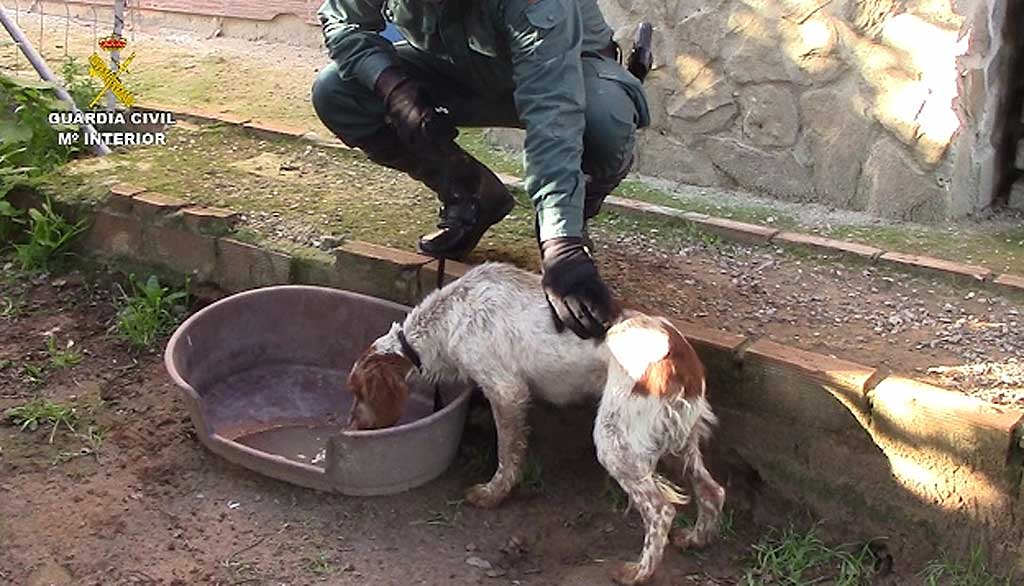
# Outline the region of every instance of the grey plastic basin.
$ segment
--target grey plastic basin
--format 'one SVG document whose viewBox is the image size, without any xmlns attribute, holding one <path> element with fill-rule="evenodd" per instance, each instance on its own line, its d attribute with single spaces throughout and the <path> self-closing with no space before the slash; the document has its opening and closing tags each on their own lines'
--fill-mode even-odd
<svg viewBox="0 0 1024 586">
<path fill-rule="evenodd" d="M 375 338 L 387 331 L 392 322 L 402 320 L 408 307 L 347 291 L 311 286 L 276 286 L 239 293 L 211 305 L 194 314 L 177 329 L 165 350 L 165 366 L 173 381 L 183 391 L 199 438 L 212 452 L 251 470 L 302 486 L 351 495 L 394 494 L 423 484 L 439 476 L 454 460 L 464 426 L 470 388 L 441 388 L 445 407 L 434 413 L 432 388 L 415 388 L 398 425 L 384 430 L 343 431 L 352 399 L 344 383 L 353 362 Z"/>
</svg>

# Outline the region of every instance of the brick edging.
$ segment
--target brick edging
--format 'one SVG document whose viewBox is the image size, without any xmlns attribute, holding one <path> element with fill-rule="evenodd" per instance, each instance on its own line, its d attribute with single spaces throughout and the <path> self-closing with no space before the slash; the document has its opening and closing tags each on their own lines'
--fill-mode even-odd
<svg viewBox="0 0 1024 586">
<path fill-rule="evenodd" d="M 998 274 L 985 268 L 927 256 L 891 251 L 867 245 L 803 233 L 784 231 L 770 227 L 723 218 L 610 195 L 605 202 L 605 207 L 622 213 L 642 215 L 668 221 L 684 223 L 727 239 L 748 244 L 788 247 L 831 256 L 840 256 L 926 275 L 947 278 L 958 282 L 974 284 L 1000 293 L 1024 297 L 1024 276 L 1010 273 Z M 331 148 L 350 149 L 337 139 L 325 139 L 312 132 L 286 125 L 196 108 L 183 109 L 175 106 L 150 102 L 137 105 L 141 110 L 168 111 L 183 118 L 234 125 L 258 136 L 302 140 Z M 521 187 L 523 182 L 519 177 L 500 174 L 502 181 L 510 186 Z"/>
</svg>

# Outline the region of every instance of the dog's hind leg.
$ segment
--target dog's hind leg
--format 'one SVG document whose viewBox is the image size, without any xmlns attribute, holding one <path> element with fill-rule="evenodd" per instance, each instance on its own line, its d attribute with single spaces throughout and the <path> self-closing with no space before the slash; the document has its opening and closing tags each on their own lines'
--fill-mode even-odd
<svg viewBox="0 0 1024 586">
<path fill-rule="evenodd" d="M 489 482 L 471 487 L 466 494 L 466 501 L 475 506 L 485 508 L 494 508 L 502 502 L 521 479 L 527 447 L 527 433 L 526 418 L 528 407 L 528 388 L 519 388 L 514 385 L 505 385 L 495 396 L 485 392 L 491 404 L 497 432 L 498 464 L 496 472 Z"/>
<path fill-rule="evenodd" d="M 714 479 L 705 467 L 700 449 L 700 440 L 709 433 L 704 421 L 697 424 L 687 438 L 684 448 L 677 458 L 682 467 L 682 474 L 689 477 L 698 509 L 696 522 L 692 528 L 673 530 L 671 536 L 672 544 L 683 549 L 700 548 L 709 544 L 715 538 L 718 528 L 718 520 L 725 501 L 725 491 Z"/>
<path fill-rule="evenodd" d="M 676 509 L 656 482 L 654 474 L 657 461 L 656 455 L 638 452 L 630 448 L 629 443 L 624 437 L 624 431 L 615 424 L 615 416 L 602 417 L 600 412 L 594 433 L 598 459 L 628 495 L 631 505 L 640 512 L 645 528 L 644 544 L 639 562 L 622 563 L 612 571 L 612 578 L 620 584 L 630 585 L 643 583 L 652 577 L 661 562 Z"/>
</svg>

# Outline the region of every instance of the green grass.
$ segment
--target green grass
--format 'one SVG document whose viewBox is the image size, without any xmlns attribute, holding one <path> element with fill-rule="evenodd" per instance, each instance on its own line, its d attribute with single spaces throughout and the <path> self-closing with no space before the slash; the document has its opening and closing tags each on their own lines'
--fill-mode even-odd
<svg viewBox="0 0 1024 586">
<path fill-rule="evenodd" d="M 319 551 L 314 555 L 306 558 L 308 571 L 318 576 L 323 577 L 335 571 L 334 565 L 330 553 L 326 551 Z"/>
<path fill-rule="evenodd" d="M 13 240 L 23 223 L 24 212 L 16 208 L 9 202 L 5 198 L 7 194 L 1 192 L 6 188 L 0 188 L 0 250 L 6 248 L 9 241 Z M 5 169 L 0 169 L 0 179 L 6 177 L 11 178 L 15 176 L 17 170 Z M 0 163 L 2 163 L 2 155 L 0 155 Z"/>
<path fill-rule="evenodd" d="M 462 517 L 462 507 L 465 502 L 461 499 L 446 501 L 446 509 L 434 510 L 428 511 L 427 517 L 412 521 L 410 525 L 423 525 L 446 528 L 456 528 Z"/>
<path fill-rule="evenodd" d="M 606 211 L 592 222 L 595 227 L 605 232 L 602 236 L 634 238 L 641 235 L 665 250 L 675 250 L 681 247 L 696 244 L 702 245 L 706 248 L 727 252 L 734 244 L 725 240 L 716 234 L 705 231 L 693 224 L 680 222 L 669 219 L 663 219 Z"/>
<path fill-rule="evenodd" d="M 16 318 L 23 314 L 27 306 L 24 296 L 6 296 L 0 296 L 0 319 L 11 320 Z"/>
<path fill-rule="evenodd" d="M 81 349 L 75 346 L 73 341 L 69 340 L 64 348 L 59 347 L 56 336 L 51 335 L 47 337 L 46 346 L 49 359 L 49 365 L 52 369 L 61 370 L 73 367 L 81 363 L 83 359 L 83 355 Z"/>
<path fill-rule="evenodd" d="M 895 225 L 836 225 L 821 229 L 801 224 L 798 218 L 767 205 L 726 203 L 718 203 L 710 196 L 694 196 L 681 193 L 669 193 L 638 180 L 626 180 L 616 191 L 616 195 L 673 208 L 702 213 L 787 230 L 818 233 L 829 237 L 876 246 L 882 249 L 929 255 L 987 267 L 998 272 L 1019 272 L 1024 260 L 1024 227 L 1019 225 L 993 226 L 973 226 L 968 223 L 956 223 L 931 226 L 903 224 Z"/>
<path fill-rule="evenodd" d="M 98 463 L 100 459 L 100 452 L 105 438 L 106 432 L 103 428 L 93 425 L 89 425 L 84 433 L 75 434 L 84 443 L 83 447 L 76 451 L 72 451 L 62 450 L 55 456 L 52 462 L 52 466 L 57 466 L 78 458 L 92 456 Z"/>
<path fill-rule="evenodd" d="M 28 211 L 27 230 L 27 242 L 15 244 L 15 257 L 22 270 L 48 270 L 58 261 L 65 257 L 71 244 L 87 228 L 83 220 L 73 224 L 69 222 L 53 209 L 51 201 L 47 199 L 39 208 L 33 208 Z"/>
<path fill-rule="evenodd" d="M 29 363 L 22 364 L 22 373 L 26 381 L 31 385 L 36 386 L 43 383 L 48 373 L 45 366 Z"/>
<path fill-rule="evenodd" d="M 76 411 L 74 407 L 54 402 L 41 398 L 37 398 L 23 405 L 9 409 L 5 413 L 6 418 L 14 425 L 19 426 L 21 430 L 34 430 L 41 426 L 48 425 L 52 426 L 49 442 L 53 442 L 57 430 L 62 426 L 75 433 L 74 425 L 77 421 Z"/>
<path fill-rule="evenodd" d="M 781 229 L 794 228 L 799 222 L 792 216 L 766 205 L 750 204 L 746 205 L 714 203 L 711 197 L 698 197 L 681 194 L 671 194 L 639 180 L 625 180 L 613 194 L 619 196 L 682 210 L 696 212 L 751 223 L 766 225 Z"/>
<path fill-rule="evenodd" d="M 464 149 L 490 168 L 496 172 L 523 178 L 522 156 L 493 147 L 487 142 L 484 129 L 473 129 L 461 129 L 457 141 Z"/>
<path fill-rule="evenodd" d="M 825 583 L 837 586 L 856 586 L 867 584 L 873 572 L 874 558 L 867 546 L 855 549 L 827 546 L 817 534 L 816 527 L 803 532 L 790 528 L 780 531 L 772 530 L 757 543 L 752 546 L 753 556 L 752 564 L 744 576 L 744 586 L 750 586 L 766 584 L 793 586 L 809 586 L 813 584 Z"/>
<path fill-rule="evenodd" d="M 125 341 L 132 347 L 138 350 L 148 349 L 161 337 L 170 333 L 179 322 L 184 313 L 188 295 L 186 291 L 176 291 L 161 285 L 156 276 L 150 276 L 144 283 L 138 282 L 133 275 L 129 277 L 130 291 L 121 290 L 120 298 L 115 302 L 119 309 L 112 329 L 117 337 Z"/>
<path fill-rule="evenodd" d="M 49 335 L 45 343 L 46 358 L 45 362 L 26 362 L 21 365 L 22 372 L 25 382 L 36 387 L 44 382 L 50 373 L 57 371 L 71 368 L 81 363 L 83 359 L 83 351 L 70 340 L 62 348 L 58 342 L 56 336 Z"/>
<path fill-rule="evenodd" d="M 968 559 L 964 560 L 955 558 L 944 554 L 937 560 L 930 562 L 920 574 L 925 581 L 926 586 L 1008 586 L 1012 584 L 1010 577 L 1000 577 L 993 574 L 987 569 L 983 548 L 979 544 L 970 551 Z"/>
<path fill-rule="evenodd" d="M 839 226 L 822 232 L 825 236 L 872 245 L 882 249 L 921 254 L 982 266 L 997 272 L 1010 272 L 1021 273 L 1024 265 L 1024 226 L 987 227 L 982 224 L 977 228 L 965 227 L 954 223 L 949 225 L 928 227 L 907 225 L 885 226 Z"/>
</svg>

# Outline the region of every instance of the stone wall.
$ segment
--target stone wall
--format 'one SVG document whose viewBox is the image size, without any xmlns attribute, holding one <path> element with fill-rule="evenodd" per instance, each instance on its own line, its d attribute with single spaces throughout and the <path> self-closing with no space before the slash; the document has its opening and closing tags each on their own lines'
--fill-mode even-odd
<svg viewBox="0 0 1024 586">
<path fill-rule="evenodd" d="M 789 201 L 811 201 L 899 220 L 934 221 L 971 214 L 991 205 L 1003 173 L 996 129 L 1008 79 L 1008 46 L 1003 41 L 1006 0 L 658 0 L 601 0 L 601 5 L 620 42 L 630 44 L 637 23 L 644 19 L 655 24 L 655 68 L 647 82 L 655 122 L 641 137 L 637 171 L 693 185 L 734 187 Z"/>
</svg>

